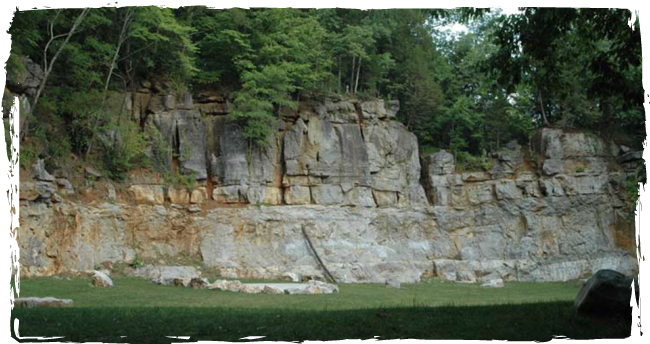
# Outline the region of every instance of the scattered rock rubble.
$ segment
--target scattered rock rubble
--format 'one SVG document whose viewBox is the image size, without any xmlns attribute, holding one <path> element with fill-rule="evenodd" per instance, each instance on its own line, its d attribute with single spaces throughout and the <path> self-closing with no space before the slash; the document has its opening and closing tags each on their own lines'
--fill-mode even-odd
<svg viewBox="0 0 650 344">
<path fill-rule="evenodd" d="M 224 280 L 217 280 L 208 287 L 211 289 L 234 292 L 239 292 L 249 294 L 258 294 L 262 293 L 269 294 L 287 294 L 294 295 L 298 294 L 303 295 L 328 294 L 336 293 L 340 290 L 336 285 L 314 280 L 312 280 L 307 283 L 242 283 L 236 280 L 232 281 Z"/>
</svg>

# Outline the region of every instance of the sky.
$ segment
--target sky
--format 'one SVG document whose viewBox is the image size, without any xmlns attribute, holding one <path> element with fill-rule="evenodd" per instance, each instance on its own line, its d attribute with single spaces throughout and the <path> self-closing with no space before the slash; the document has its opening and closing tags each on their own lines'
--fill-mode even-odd
<svg viewBox="0 0 650 344">
<path fill-rule="evenodd" d="M 442 30 L 449 31 L 455 35 L 462 34 L 460 33 L 465 33 L 469 30 L 468 29 L 466 25 L 459 23 L 452 23 L 454 24 L 449 24 L 441 27 L 440 30 Z M 509 15 L 514 14 L 520 12 L 517 7 L 501 7 L 503 13 Z"/>
</svg>

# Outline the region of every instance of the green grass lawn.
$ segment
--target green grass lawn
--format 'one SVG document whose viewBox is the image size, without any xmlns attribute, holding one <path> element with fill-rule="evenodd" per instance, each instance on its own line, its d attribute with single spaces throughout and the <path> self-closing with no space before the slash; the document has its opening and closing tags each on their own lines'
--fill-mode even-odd
<svg viewBox="0 0 650 344">
<path fill-rule="evenodd" d="M 217 340 L 234 341 L 247 336 L 267 336 L 261 340 L 328 340 L 352 338 L 373 338 L 464 339 L 550 340 L 556 335 L 578 338 L 622 338 L 630 335 L 631 318 L 612 323 L 601 320 L 574 317 L 572 302 L 579 289 L 577 283 L 507 283 L 503 289 L 489 289 L 474 285 L 432 280 L 395 289 L 370 284 L 340 285 L 340 293 L 327 295 L 254 295 L 156 285 L 148 281 L 136 278 L 114 277 L 114 288 L 97 289 L 90 286 L 87 279 L 60 280 L 49 278 L 24 279 L 21 283 L 21 297 L 36 296 L 50 296 L 74 299 L 74 307 L 62 309 L 15 309 L 11 316 L 20 319 L 20 336 L 66 336 L 66 340 L 81 341 L 146 341 L 169 342 L 173 340 L 162 336 L 191 336 L 193 340 Z"/>
</svg>

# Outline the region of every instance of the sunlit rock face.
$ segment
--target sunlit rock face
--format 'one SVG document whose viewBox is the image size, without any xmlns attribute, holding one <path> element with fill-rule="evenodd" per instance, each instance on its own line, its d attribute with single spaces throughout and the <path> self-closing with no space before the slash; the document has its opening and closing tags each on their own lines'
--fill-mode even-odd
<svg viewBox="0 0 650 344">
<path fill-rule="evenodd" d="M 75 185 L 39 165 L 38 178 L 26 177 L 22 183 L 19 240 L 21 270 L 28 275 L 48 275 L 66 271 L 89 270 L 104 262 L 131 262 L 137 257 L 151 265 L 192 265 L 218 269 L 224 277 L 277 279 L 288 274 L 323 280 L 324 274 L 307 243 L 302 230 L 309 236 L 321 259 L 338 282 L 364 283 L 415 282 L 426 276 L 473 283 L 495 280 L 554 281 L 587 277 L 599 269 L 608 268 L 632 275 L 636 270 L 634 227 L 622 188 L 632 165 L 639 162 L 640 156 L 589 135 L 552 129 L 539 130 L 531 150 L 512 143 L 491 155 L 489 168 L 482 171 L 457 171 L 453 154 L 442 151 L 421 158 L 416 137 L 394 119 L 399 103 L 378 100 L 305 102 L 298 110 L 282 114 L 265 146 L 251 146 L 243 137 L 239 126 L 226 120 L 230 107 L 228 100 L 213 94 L 172 95 L 146 87 L 129 96 L 128 111 L 148 129 L 158 131 L 160 141 L 149 150 L 160 169 L 192 177 L 192 184 L 169 186 L 159 174 L 132 174 L 107 197 L 102 176 L 94 183 Z"/>
</svg>

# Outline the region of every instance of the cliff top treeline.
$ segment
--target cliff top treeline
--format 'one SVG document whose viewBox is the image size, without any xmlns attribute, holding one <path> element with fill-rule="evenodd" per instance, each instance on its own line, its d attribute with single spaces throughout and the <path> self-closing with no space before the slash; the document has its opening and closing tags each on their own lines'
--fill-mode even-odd
<svg viewBox="0 0 650 344">
<path fill-rule="evenodd" d="M 11 53 L 7 63 L 8 91 L 19 94 L 30 72 L 29 59 L 39 66 L 43 73 L 29 96 L 33 112 L 23 125 L 22 158 L 39 156 L 61 161 L 70 154 L 87 155 L 98 135 L 107 128 L 128 125 L 109 110 L 110 92 L 133 92 L 145 82 L 162 82 L 179 91 L 217 90 L 232 102 L 232 111 L 228 116 L 244 125 L 244 135 L 251 143 L 263 142 L 279 112 L 297 109 L 301 100 L 341 97 L 399 99 L 401 107 L 398 117 L 417 137 L 423 150 L 444 148 L 455 152 L 458 159 L 471 163 L 514 138 L 525 144 L 536 127 L 549 126 L 587 130 L 640 149 L 645 135 L 641 73 L 641 46 L 638 20 L 629 28 L 630 11 L 611 9 L 548 9 L 526 8 L 514 15 L 504 15 L 497 11 L 464 9 L 451 10 L 241 9 L 214 10 L 203 7 L 162 8 L 154 7 L 111 8 L 17 11 L 9 31 L 12 37 Z M 462 34 L 440 29 L 453 22 L 463 22 L 469 29 Z M 131 137 L 138 139 L 137 126 Z"/>
</svg>

